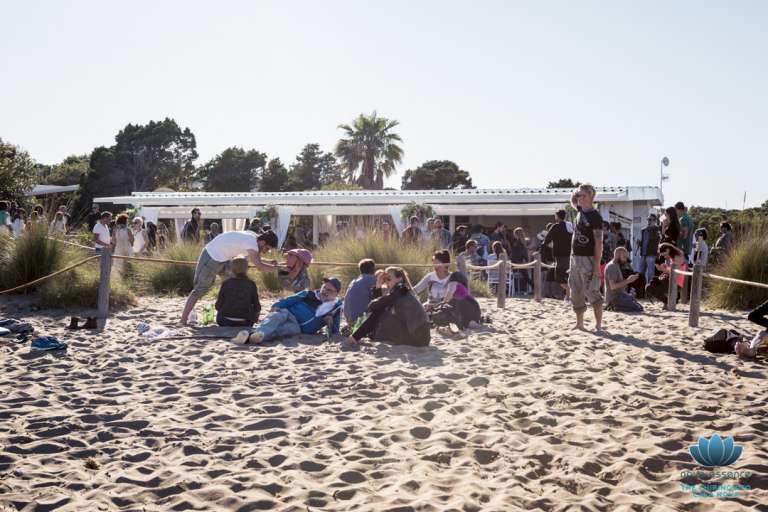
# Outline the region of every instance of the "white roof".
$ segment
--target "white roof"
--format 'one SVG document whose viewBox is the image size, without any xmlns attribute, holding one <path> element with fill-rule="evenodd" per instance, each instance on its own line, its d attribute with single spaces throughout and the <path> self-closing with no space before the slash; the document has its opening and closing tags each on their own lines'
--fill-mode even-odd
<svg viewBox="0 0 768 512">
<path fill-rule="evenodd" d="M 25 193 L 25 196 L 29 197 L 32 196 L 38 196 L 57 193 L 61 193 L 72 192 L 76 191 L 79 187 L 79 185 L 58 186 L 59 185 L 36 185 L 32 190 Z"/>
<path fill-rule="evenodd" d="M 271 204 L 276 206 L 307 205 L 331 205 L 404 204 L 412 202 L 431 204 L 465 204 L 469 206 L 479 203 L 489 204 L 535 203 L 563 204 L 570 201 L 571 189 L 523 189 L 464 189 L 442 190 L 374 190 L 284 192 L 135 192 L 128 196 L 100 197 L 93 200 L 98 203 L 131 204 L 135 206 L 216 206 L 237 205 L 258 206 Z M 597 202 L 621 202 L 646 201 L 652 204 L 662 204 L 663 197 L 658 187 L 605 187 L 597 188 Z"/>
</svg>

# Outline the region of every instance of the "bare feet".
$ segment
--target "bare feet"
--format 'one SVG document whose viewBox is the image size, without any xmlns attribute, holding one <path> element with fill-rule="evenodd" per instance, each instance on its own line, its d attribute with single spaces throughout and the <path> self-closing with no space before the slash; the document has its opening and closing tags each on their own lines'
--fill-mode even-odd
<svg viewBox="0 0 768 512">
<path fill-rule="evenodd" d="M 574 330 L 586 331 L 586 329 L 583 324 L 577 324 L 575 325 L 577 326 L 573 327 L 573 331 Z"/>
</svg>

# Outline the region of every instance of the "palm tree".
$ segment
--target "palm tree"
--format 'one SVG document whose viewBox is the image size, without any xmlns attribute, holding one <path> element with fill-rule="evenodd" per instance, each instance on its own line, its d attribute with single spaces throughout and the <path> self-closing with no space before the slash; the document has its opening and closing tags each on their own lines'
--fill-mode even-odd
<svg viewBox="0 0 768 512">
<path fill-rule="evenodd" d="M 344 130 L 346 137 L 339 140 L 335 148 L 335 153 L 348 175 L 350 181 L 356 181 L 365 189 L 383 189 L 383 179 L 395 173 L 395 166 L 401 162 L 403 153 L 402 148 L 397 144 L 403 141 L 400 136 L 391 130 L 399 124 L 397 120 L 391 120 L 381 117 L 374 111 L 370 116 L 360 114 L 354 121 L 352 126 L 345 124 L 339 125 L 340 129 Z"/>
</svg>

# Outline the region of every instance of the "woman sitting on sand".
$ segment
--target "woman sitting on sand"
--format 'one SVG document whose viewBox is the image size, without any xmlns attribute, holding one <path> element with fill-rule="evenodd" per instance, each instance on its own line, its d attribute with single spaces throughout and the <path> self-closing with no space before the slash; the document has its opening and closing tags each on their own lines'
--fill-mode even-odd
<svg viewBox="0 0 768 512">
<path fill-rule="evenodd" d="M 280 267 L 278 271 L 279 280 L 283 289 L 296 293 L 309 288 L 310 284 L 308 269 L 313 260 L 313 255 L 308 249 L 291 249 L 285 255 L 285 265 Z"/>
<path fill-rule="evenodd" d="M 429 317 L 432 324 L 438 327 L 450 327 L 453 332 L 457 332 L 456 328 L 463 329 L 479 324 L 481 317 L 481 312 L 479 304 L 471 294 L 467 278 L 459 272 L 450 273 L 446 294 L 442 303 L 438 304 L 430 313 Z"/>
<path fill-rule="evenodd" d="M 662 274 L 653 278 L 651 282 L 647 284 L 645 289 L 646 297 L 656 299 L 666 304 L 669 287 L 669 277 L 673 263 L 678 269 L 685 270 L 685 258 L 682 251 L 672 244 L 666 242 L 659 245 L 658 252 L 659 257 L 663 262 L 656 265 L 657 270 Z M 682 288 L 684 281 L 684 275 L 677 274 L 677 283 L 678 289 Z"/>
<path fill-rule="evenodd" d="M 444 299 L 447 289 L 450 273 L 449 269 L 450 265 L 450 254 L 448 250 L 437 250 L 433 256 L 433 265 L 434 271 L 428 273 L 412 288 L 416 295 L 428 290 L 428 300 L 424 307 L 429 310 Z"/>
<path fill-rule="evenodd" d="M 356 346 L 362 338 L 368 337 L 375 341 L 387 342 L 396 345 L 428 346 L 431 338 L 429 321 L 426 313 L 418 298 L 414 295 L 408 276 L 405 270 L 399 267 L 390 267 L 376 273 L 376 283 L 373 293 L 374 299 L 370 302 L 368 307 L 369 315 L 353 333 L 347 342 L 347 346 Z"/>
</svg>

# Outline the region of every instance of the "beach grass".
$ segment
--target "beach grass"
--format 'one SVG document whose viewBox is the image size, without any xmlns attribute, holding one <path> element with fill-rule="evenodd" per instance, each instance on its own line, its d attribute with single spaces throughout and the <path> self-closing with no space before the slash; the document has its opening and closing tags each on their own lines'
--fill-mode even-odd
<svg viewBox="0 0 768 512">
<path fill-rule="evenodd" d="M 768 222 L 756 226 L 741 235 L 736 244 L 731 251 L 723 261 L 709 269 L 710 273 L 747 281 L 762 283 L 768 283 Z M 738 309 L 750 309 L 755 307 L 768 299 L 768 289 L 726 282 L 718 280 L 709 280 L 707 290 L 706 302 L 710 307 L 733 310 Z"/>
<path fill-rule="evenodd" d="M 62 267 L 65 260 L 65 253 L 56 241 L 48 238 L 47 226 L 41 224 L 34 225 L 20 236 L 15 238 L 5 236 L 0 242 L 0 266 L 3 270 L 0 274 L 0 287 L 6 289 L 30 282 L 50 274 Z M 30 288 L 19 291 L 26 294 L 34 288 Z"/>
</svg>

